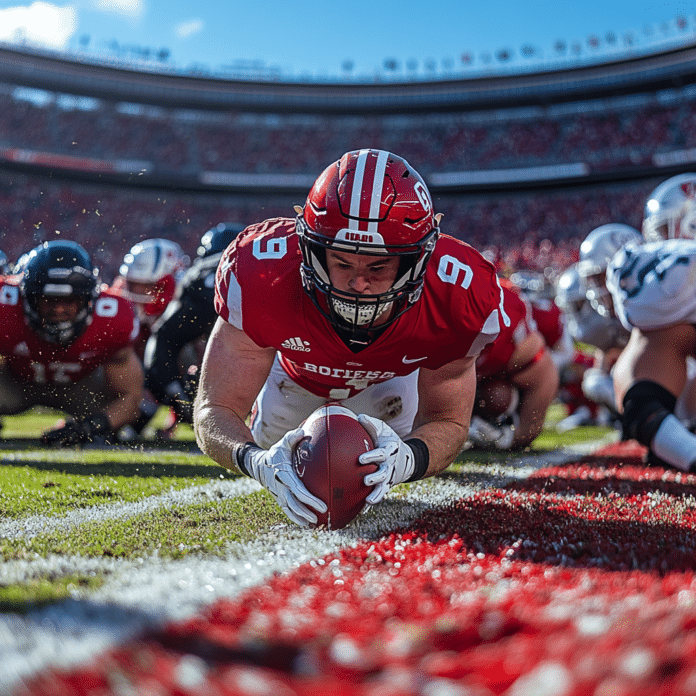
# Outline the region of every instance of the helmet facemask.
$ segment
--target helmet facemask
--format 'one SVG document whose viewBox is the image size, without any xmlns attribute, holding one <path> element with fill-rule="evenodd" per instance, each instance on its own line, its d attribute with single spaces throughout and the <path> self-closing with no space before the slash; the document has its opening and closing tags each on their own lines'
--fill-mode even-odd
<svg viewBox="0 0 696 696">
<path fill-rule="evenodd" d="M 439 234 L 439 228 L 433 228 L 420 244 L 397 247 L 328 238 L 311 231 L 300 213 L 296 221 L 303 258 L 301 269 L 304 288 L 321 313 L 336 327 L 351 334 L 351 343 L 369 343 L 372 339 L 369 333 L 385 328 L 397 319 L 418 300 L 421 294 L 425 271 Z M 399 263 L 395 281 L 387 291 L 379 294 L 357 294 L 341 290 L 334 286 L 330 278 L 327 261 L 328 250 L 374 256 L 385 254 L 398 257 Z"/>
<path fill-rule="evenodd" d="M 34 332 L 48 342 L 66 346 L 71 343 L 82 334 L 91 321 L 92 317 L 92 299 L 81 295 L 77 296 L 72 295 L 65 298 L 70 299 L 76 297 L 80 302 L 80 307 L 74 319 L 50 322 L 46 320 L 38 307 L 39 296 L 29 296 L 25 298 L 24 306 L 27 319 Z"/>
<path fill-rule="evenodd" d="M 296 228 L 303 256 L 302 275 L 305 289 L 312 300 L 349 346 L 366 346 L 416 302 L 421 292 L 427 264 L 438 237 L 440 216 L 434 214 L 431 196 L 423 179 L 404 159 L 386 151 L 368 148 L 349 152 L 324 170 L 310 190 L 304 208 L 295 207 L 298 216 Z M 337 278 L 331 279 L 327 257 L 329 251 L 378 257 L 382 255 L 399 260 L 395 280 L 387 290 L 376 294 L 349 292 L 336 287 Z M 371 289 L 382 290 L 386 283 L 379 282 Z"/>
<path fill-rule="evenodd" d="M 176 279 L 169 274 L 152 283 L 136 283 L 132 281 L 126 280 L 123 296 L 133 304 L 141 321 L 147 321 L 149 317 L 155 319 L 161 315 L 173 298 L 176 291 Z M 138 292 L 133 290 L 133 286 L 148 286 L 148 292 Z"/>
</svg>

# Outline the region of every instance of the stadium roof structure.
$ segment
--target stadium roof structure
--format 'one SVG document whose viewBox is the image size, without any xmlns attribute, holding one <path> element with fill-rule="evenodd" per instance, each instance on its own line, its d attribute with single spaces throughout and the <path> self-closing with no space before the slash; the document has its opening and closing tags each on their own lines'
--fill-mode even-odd
<svg viewBox="0 0 696 696">
<path fill-rule="evenodd" d="M 0 48 L 0 82 L 33 88 L 94 97 L 115 101 L 125 101 L 171 107 L 219 110 L 241 109 L 264 112 L 373 113 L 391 113 L 442 110 L 460 111 L 519 106 L 547 105 L 580 99 L 597 98 L 679 88 L 696 82 L 696 47 L 690 45 L 677 49 L 602 63 L 535 73 L 410 82 L 341 83 L 337 82 L 257 81 L 234 79 L 204 75 L 183 75 L 177 72 L 126 69 L 122 65 L 93 59 L 76 60 L 54 52 L 26 49 Z"/>
</svg>

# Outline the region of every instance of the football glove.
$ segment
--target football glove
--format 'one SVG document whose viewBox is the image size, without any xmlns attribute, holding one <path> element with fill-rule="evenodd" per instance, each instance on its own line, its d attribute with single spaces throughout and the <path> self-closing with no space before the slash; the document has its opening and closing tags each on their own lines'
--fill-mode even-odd
<svg viewBox="0 0 696 696">
<path fill-rule="evenodd" d="M 283 438 L 268 450 L 255 446 L 248 447 L 244 452 L 243 465 L 249 475 L 271 493 L 287 517 L 300 526 L 306 526 L 317 522 L 317 517 L 310 507 L 321 513 L 326 512 L 327 506 L 322 500 L 310 494 L 295 472 L 292 463 L 293 450 L 304 437 L 302 427 L 285 433 Z"/>
<path fill-rule="evenodd" d="M 403 441 L 390 426 L 381 420 L 361 413 L 357 419 L 371 436 L 376 448 L 361 455 L 358 460 L 360 464 L 379 464 L 377 471 L 366 475 L 364 479 L 365 485 L 374 487 L 372 492 L 367 496 L 366 501 L 369 505 L 374 505 L 380 502 L 394 485 L 408 481 L 414 473 L 415 467 L 415 455 L 411 446 Z"/>
<path fill-rule="evenodd" d="M 112 434 L 113 430 L 106 415 L 101 412 L 84 419 L 70 418 L 60 427 L 44 432 L 41 437 L 41 443 L 45 446 L 60 446 L 85 444 L 94 441 L 97 436 L 106 436 Z"/>
<path fill-rule="evenodd" d="M 468 439 L 473 449 L 490 450 L 507 450 L 511 448 L 514 439 L 515 431 L 515 424 L 513 419 L 506 419 L 506 421 L 499 423 L 494 423 L 486 420 L 478 416 L 472 416 L 469 430 Z"/>
</svg>

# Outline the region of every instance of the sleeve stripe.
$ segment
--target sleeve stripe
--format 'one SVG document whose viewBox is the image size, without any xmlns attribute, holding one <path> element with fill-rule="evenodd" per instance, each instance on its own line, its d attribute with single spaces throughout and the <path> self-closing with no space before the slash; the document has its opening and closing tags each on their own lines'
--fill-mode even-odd
<svg viewBox="0 0 696 696">
<path fill-rule="evenodd" d="M 227 321 L 238 329 L 242 330 L 242 305 L 241 288 L 234 274 L 230 272 L 228 277 L 229 281 L 226 306 L 228 310 L 228 314 Z"/>
<path fill-rule="evenodd" d="M 497 309 L 492 311 L 484 324 L 481 331 L 474 340 L 467 354 L 467 357 L 475 356 L 479 354 L 484 347 L 498 336 L 500 329 L 499 313 Z"/>
</svg>

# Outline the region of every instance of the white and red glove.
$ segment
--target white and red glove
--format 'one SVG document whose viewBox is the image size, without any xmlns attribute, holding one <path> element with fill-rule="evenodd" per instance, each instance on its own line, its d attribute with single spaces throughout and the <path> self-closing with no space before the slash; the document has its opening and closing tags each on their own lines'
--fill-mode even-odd
<svg viewBox="0 0 696 696">
<path fill-rule="evenodd" d="M 301 427 L 284 434 L 282 439 L 267 450 L 252 444 L 245 445 L 241 452 L 242 459 L 240 468 L 257 481 L 273 495 L 286 516 L 295 523 L 303 527 L 317 522 L 317 516 L 310 508 L 322 513 L 326 512 L 327 506 L 323 501 L 310 493 L 296 474 L 292 464 L 293 450 L 305 435 Z"/>
<path fill-rule="evenodd" d="M 391 427 L 381 420 L 361 413 L 357 419 L 371 436 L 376 448 L 361 455 L 358 460 L 360 464 L 375 464 L 380 465 L 376 472 L 365 475 L 364 481 L 367 486 L 374 486 L 373 491 L 367 496 L 366 501 L 369 505 L 374 505 L 380 502 L 391 488 L 396 485 L 410 480 L 414 473 L 416 465 L 416 459 L 414 451 L 410 445 L 402 440 Z"/>
</svg>

